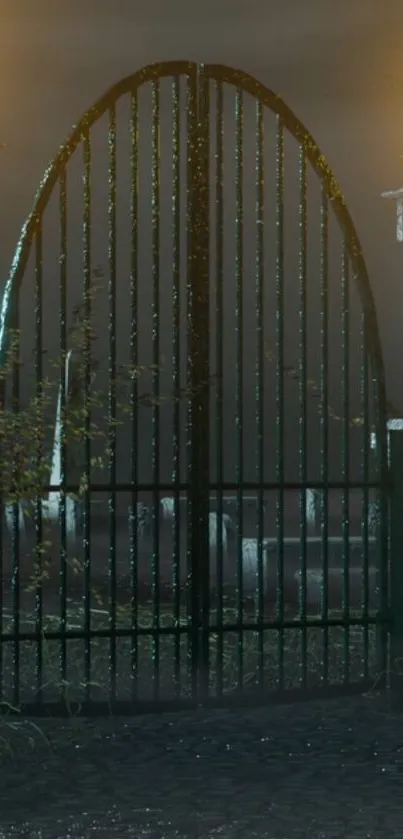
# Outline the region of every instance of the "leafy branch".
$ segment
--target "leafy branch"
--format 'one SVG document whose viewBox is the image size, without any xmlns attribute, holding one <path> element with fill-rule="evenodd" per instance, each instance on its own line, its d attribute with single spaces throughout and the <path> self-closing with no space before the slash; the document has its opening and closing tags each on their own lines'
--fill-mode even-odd
<svg viewBox="0 0 403 839">
<path fill-rule="evenodd" d="M 306 388 L 308 395 L 315 400 L 321 400 L 321 389 L 316 380 L 311 378 L 306 380 L 302 379 L 301 374 L 297 367 L 290 365 L 283 365 L 282 372 L 299 385 L 303 384 Z M 403 413 L 388 401 L 387 408 L 388 418 L 401 417 Z M 350 419 L 348 424 L 350 428 L 356 428 L 364 425 L 364 417 L 359 415 Z M 333 420 L 339 422 L 344 422 L 344 417 L 334 411 L 329 404 L 327 410 L 328 417 Z M 275 363 L 276 359 L 275 353 L 266 345 L 265 352 L 265 358 L 270 363 Z M 316 406 L 317 413 L 321 416 L 324 416 L 324 407 L 322 402 Z"/>
</svg>

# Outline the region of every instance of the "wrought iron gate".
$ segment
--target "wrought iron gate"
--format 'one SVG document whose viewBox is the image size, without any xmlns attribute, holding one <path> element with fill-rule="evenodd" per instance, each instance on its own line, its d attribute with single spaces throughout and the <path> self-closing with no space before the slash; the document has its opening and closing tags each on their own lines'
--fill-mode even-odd
<svg viewBox="0 0 403 839">
<path fill-rule="evenodd" d="M 12 609 L 7 623 L 3 614 L 3 665 L 11 652 L 13 683 L 3 676 L 3 700 L 35 713 L 73 705 L 90 712 L 200 703 L 277 699 L 292 688 L 298 697 L 362 690 L 375 679 L 369 661 L 373 635 L 377 675 L 385 676 L 388 620 L 386 410 L 384 372 L 373 298 L 359 241 L 338 184 L 313 138 L 283 101 L 251 76 L 220 65 L 169 62 L 152 65 L 118 83 L 85 114 L 48 169 L 20 239 L 2 301 L 0 329 L 1 364 L 5 364 L 10 330 L 19 326 L 20 290 L 31 252 L 34 256 L 36 388 L 40 393 L 43 379 L 43 216 L 57 186 L 59 190 L 59 276 L 60 350 L 64 360 L 69 352 L 67 325 L 67 170 L 76 148 L 83 147 L 82 290 L 86 316 L 91 317 L 93 169 L 91 131 L 104 114 L 108 114 L 108 480 L 93 482 L 88 414 L 84 437 L 86 486 L 83 493 L 83 626 L 69 630 L 67 615 L 68 500 L 79 488 L 68 476 L 66 445 L 60 442 L 60 481 L 47 488 L 60 503 L 59 614 L 52 626 L 46 620 L 46 590 L 37 582 L 33 630 L 21 629 L 21 578 L 19 508 L 14 504 L 11 567 L 3 543 L 3 582 L 10 578 Z M 138 350 L 138 297 L 141 286 L 139 215 L 142 195 L 139 185 L 139 95 L 151 85 L 151 229 L 152 389 L 152 481 L 139 479 L 138 405 L 143 405 L 136 375 L 130 389 L 131 454 L 130 481 L 119 481 L 117 463 L 117 302 L 123 296 L 117 270 L 117 102 L 130 96 L 130 364 L 142 365 Z M 159 445 L 162 403 L 160 383 L 161 288 L 161 83 L 171 83 L 172 335 L 172 479 L 162 480 Z M 96 492 L 108 495 L 108 627 L 94 627 L 92 579 L 98 562 L 91 538 L 91 500 Z M 151 494 L 151 618 L 145 627 L 139 593 L 139 497 Z M 117 495 L 130 493 L 130 565 L 124 582 L 129 594 L 125 625 L 120 621 L 117 563 Z M 171 613 L 162 615 L 161 584 L 161 500 L 173 512 Z M 180 368 L 180 313 L 181 237 L 186 234 L 187 344 L 186 385 L 182 388 Z M 331 282 L 331 217 L 336 220 L 340 237 L 337 263 L 340 318 L 336 329 L 341 351 L 332 357 L 331 315 L 336 311 Z M 233 121 L 235 140 L 232 153 L 234 200 L 231 243 L 225 246 L 227 166 L 227 118 Z M 297 197 L 292 238 L 287 240 L 287 191 L 285 163 L 287 136 L 294 142 L 298 167 L 290 194 Z M 92 689 L 91 644 L 108 642 L 108 694 Z M 287 363 L 287 278 L 297 277 L 293 334 L 298 334 L 299 359 Z M 68 687 L 68 650 L 77 639 L 86 640 L 80 697 Z M 313 273 L 319 327 L 316 337 L 318 379 L 310 375 L 308 294 Z M 60 650 L 59 685 L 48 697 L 43 691 L 45 643 Z M 355 335 L 359 365 L 354 399 L 351 392 L 351 289 L 358 291 L 360 313 Z M 319 189 L 315 213 L 317 264 L 309 266 L 309 188 L 312 172 Z M 21 688 L 19 648 L 25 643 L 36 649 L 35 683 Z M 224 314 L 233 305 L 235 343 L 233 363 L 225 364 Z M 358 544 L 361 601 L 351 610 L 351 556 Z M 318 492 L 320 532 L 308 534 L 306 513 L 308 494 Z M 329 533 L 329 492 L 341 494 L 340 533 Z M 187 402 L 186 450 L 188 454 L 186 479 L 182 481 L 180 400 Z M 296 494 L 298 537 L 285 533 L 287 497 Z M 129 689 L 118 691 L 118 645 L 125 642 Z M 186 580 L 181 579 L 180 528 L 182 497 L 186 505 Z M 332 409 L 328 364 L 339 365 L 340 408 Z M 341 589 L 341 607 L 329 612 L 332 555 Z M 225 377 L 234 373 L 234 414 L 225 427 Z M 351 534 L 349 500 L 352 493 L 360 494 L 360 532 Z M 247 535 L 246 494 L 256 503 L 255 536 Z M 266 166 L 265 115 L 273 119 L 271 168 Z M 88 343 L 82 398 L 88 404 L 91 384 L 91 356 Z M 350 475 L 355 435 L 361 435 L 359 478 Z M 68 410 L 67 370 L 63 363 L 60 372 L 61 412 Z M 51 506 L 35 507 L 35 539 L 42 540 L 43 520 Z M 321 655 L 313 686 L 307 662 L 315 631 L 315 655 Z M 273 333 L 265 334 L 265 299 L 272 289 Z M 245 371 L 245 348 L 254 345 L 253 388 Z M 254 422 L 254 477 L 250 470 L 251 450 L 243 427 Z M 370 494 L 375 493 L 378 513 L 375 533 L 369 531 Z M 161 646 L 171 639 L 170 680 L 163 669 Z M 315 468 L 310 470 L 306 444 L 311 430 L 316 442 Z M 342 430 L 333 479 L 330 461 L 337 429 Z M 19 410 L 18 362 L 13 368 L 14 410 Z M 294 381 L 294 431 L 292 411 L 286 409 L 288 383 Z M 336 673 L 331 635 L 345 655 Z M 265 402 L 270 369 L 274 377 L 269 413 Z M 253 116 L 253 152 L 245 129 L 248 114 Z M 361 633 L 360 652 L 351 653 L 350 636 Z M 186 223 L 182 222 L 180 198 L 186 180 Z M 377 454 L 370 460 L 370 429 L 376 432 Z M 243 394 L 248 387 L 253 401 L 248 421 Z M 233 447 L 224 459 L 225 438 L 232 426 Z M 371 573 L 376 574 L 375 606 L 370 604 Z M 147 668 L 148 690 L 141 691 L 141 664 Z M 297 438 L 298 444 L 291 468 L 286 456 Z M 249 304 L 253 325 L 245 328 L 244 309 Z M 297 599 L 297 613 L 291 613 L 287 597 Z M 351 677 L 349 663 L 352 655 L 359 670 Z M 309 603 L 318 596 L 316 613 L 309 615 Z M 253 211 L 246 208 L 246 193 L 253 195 Z M 227 542 L 232 519 L 235 541 Z M 273 506 L 273 524 L 264 511 Z M 235 600 L 226 608 L 225 592 Z M 266 453 L 273 437 L 276 451 Z M 186 168 L 180 161 L 185 144 Z M 287 266 L 289 248 L 295 262 Z M 181 134 L 185 112 L 185 142 Z M 253 645 L 252 665 L 247 647 Z M 225 573 L 234 583 L 226 587 Z M 254 258 L 248 253 L 253 238 Z"/>
</svg>

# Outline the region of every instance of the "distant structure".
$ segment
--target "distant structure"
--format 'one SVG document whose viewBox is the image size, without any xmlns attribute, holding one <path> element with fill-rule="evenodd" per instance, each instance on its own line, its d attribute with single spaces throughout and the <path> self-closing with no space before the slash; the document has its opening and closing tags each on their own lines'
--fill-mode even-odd
<svg viewBox="0 0 403 839">
<path fill-rule="evenodd" d="M 383 192 L 380 196 L 389 200 L 391 199 L 396 201 L 396 236 L 397 242 L 403 242 L 403 187 L 396 190 Z"/>
<path fill-rule="evenodd" d="M 61 457 L 62 442 L 61 438 L 62 424 L 61 410 L 62 402 L 62 388 L 60 384 L 59 388 L 55 421 L 50 480 L 51 485 L 61 486 L 62 482 Z M 14 524 L 14 511 L 16 505 L 18 512 L 18 528 L 23 535 L 26 531 L 26 519 L 30 514 L 30 505 L 22 498 L 17 504 L 5 503 L 5 517 L 8 530 L 12 532 Z M 61 497 L 60 491 L 49 491 L 48 497 L 42 500 L 42 510 L 43 520 L 55 523 L 59 520 L 60 501 Z M 72 403 L 71 396 L 72 392 L 79 394 L 73 362 L 71 349 L 66 355 L 65 364 L 65 400 L 67 405 Z M 67 494 L 65 499 L 66 517 L 66 529 L 69 536 L 75 541 L 77 536 L 77 502 Z"/>
<path fill-rule="evenodd" d="M 60 384 L 57 405 L 52 458 L 52 464 L 50 478 L 50 484 L 54 486 L 62 484 L 61 452 L 62 448 L 62 440 L 61 436 L 62 428 L 62 419 L 61 415 L 62 399 L 62 388 Z M 57 523 L 59 519 L 61 498 L 60 491 L 53 490 L 49 492 L 48 498 L 42 500 L 42 512 L 44 520 Z M 71 535 L 75 541 L 77 533 L 77 505 L 75 499 L 68 495 L 65 496 L 66 517 L 66 525 L 67 533 Z M 69 393 L 71 389 L 72 369 L 72 351 L 70 350 L 67 354 L 65 361 L 65 399 L 67 404 L 69 400 Z"/>
<path fill-rule="evenodd" d="M 396 201 L 396 239 L 398 243 L 403 243 L 403 186 L 395 190 L 383 192 L 380 197 Z M 398 410 L 388 401 L 387 406 L 388 419 L 387 424 L 387 430 L 403 430 L 403 412 Z M 376 439 L 375 434 L 371 434 L 371 448 L 376 450 Z M 388 448 L 388 462 L 390 453 L 390 439 L 388 434 L 387 446 Z M 399 156 L 403 161 L 403 155 Z"/>
</svg>

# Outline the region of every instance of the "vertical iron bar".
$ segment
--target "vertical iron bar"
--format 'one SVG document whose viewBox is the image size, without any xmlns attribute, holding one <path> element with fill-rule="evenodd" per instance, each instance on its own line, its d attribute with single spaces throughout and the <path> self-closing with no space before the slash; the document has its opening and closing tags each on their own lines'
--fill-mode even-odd
<svg viewBox="0 0 403 839">
<path fill-rule="evenodd" d="M 224 437 L 223 422 L 223 276 L 223 250 L 224 240 L 223 227 L 224 223 L 223 206 L 223 148 L 224 132 L 223 109 L 223 87 L 222 82 L 217 80 L 216 85 L 216 171 L 215 180 L 216 192 L 215 196 L 216 210 L 216 380 L 216 424 L 217 458 L 216 464 L 218 493 L 217 504 L 217 531 L 221 538 L 223 516 L 223 441 Z M 217 539 L 217 593 L 218 597 L 216 618 L 217 624 L 217 646 L 216 653 L 217 695 L 222 697 L 223 689 L 224 634 L 223 625 L 224 610 L 223 605 L 223 543 L 222 538 Z"/>
<path fill-rule="evenodd" d="M 362 438 L 361 469 L 363 489 L 363 501 L 362 506 L 361 529 L 363 548 L 363 609 L 362 613 L 363 627 L 363 655 L 364 677 L 367 678 L 369 674 L 369 628 L 368 624 L 369 614 L 369 486 L 369 444 L 370 440 L 368 370 L 368 350 L 366 338 L 366 315 L 362 311 L 360 325 L 360 354 L 361 358 L 360 373 L 360 410 L 362 421 Z"/>
<path fill-rule="evenodd" d="M 138 696 L 138 494 L 137 490 L 138 478 L 138 362 L 138 186 L 138 144 L 139 140 L 138 97 L 136 89 L 131 96 L 130 129 L 130 138 L 131 144 L 130 155 L 131 193 L 130 200 L 131 240 L 130 307 L 131 316 L 130 325 L 130 353 L 131 375 L 130 404 L 131 432 L 131 481 L 132 485 L 131 500 L 130 528 L 129 532 L 131 579 L 131 655 L 132 697 L 135 701 Z"/>
<path fill-rule="evenodd" d="M 255 403 L 256 409 L 256 436 L 257 440 L 256 459 L 256 479 L 258 486 L 257 534 L 258 543 L 257 596 L 258 652 L 258 671 L 259 689 L 263 691 L 264 683 L 264 632 L 263 628 L 265 587 L 268 577 L 266 565 L 268 561 L 267 551 L 263 548 L 264 528 L 264 492 L 263 488 L 264 474 L 264 332 L 264 127 L 263 104 L 257 99 L 255 115 L 256 136 L 255 155 L 255 216 L 256 232 L 255 255 L 256 333 Z"/>
<path fill-rule="evenodd" d="M 4 437 L 2 432 L 0 439 L 0 629 L 3 633 L 4 625 L 4 550 L 3 525 L 5 505 L 4 488 L 5 458 L 7 457 L 7 452 L 4 443 Z M 4 702 L 6 698 L 4 694 L 4 673 L 3 644 L 0 638 L 0 703 Z M 4 420 L 5 402 L 5 382 L 4 371 L 2 368 L 2 358 L 0 361 L 0 411 L 3 415 Z"/>
<path fill-rule="evenodd" d="M 12 538 L 12 597 L 13 609 L 12 630 L 14 638 L 13 645 L 13 703 L 15 707 L 19 707 L 20 695 L 20 577 L 19 561 L 20 551 L 19 516 L 19 508 L 18 504 L 21 500 L 18 490 L 18 466 L 16 462 L 12 464 L 11 476 L 13 487 L 13 493 L 16 497 L 13 509 Z M 13 341 L 12 364 L 12 411 L 17 416 L 20 409 L 20 340 L 19 317 L 19 294 L 13 311 L 12 328 Z M 17 441 L 16 451 L 20 457 L 22 441 Z"/>
<path fill-rule="evenodd" d="M 307 453 L 307 338 L 307 191 L 306 168 L 306 154 L 305 141 L 299 146 L 299 404 L 300 408 L 299 431 L 299 478 L 301 486 L 300 495 L 300 576 L 299 605 L 300 619 L 303 624 L 301 631 L 302 687 L 306 688 L 307 672 L 307 590 L 306 585 L 307 563 L 306 520 Z"/>
<path fill-rule="evenodd" d="M 349 421 L 350 411 L 349 388 L 349 296 L 350 292 L 349 273 L 349 255 L 347 242 L 343 241 L 341 269 L 341 283 L 342 301 L 341 324 L 342 356 L 342 441 L 342 480 L 343 484 L 342 497 L 343 570 L 343 610 L 344 632 L 343 640 L 344 654 L 344 681 L 349 682 L 349 642 L 350 632 L 349 621 L 350 617 L 349 576 L 349 462 Z"/>
<path fill-rule="evenodd" d="M 192 485 L 192 495 L 196 496 L 197 524 L 194 534 L 193 556 L 196 557 L 197 576 L 200 595 L 200 620 L 201 642 L 199 667 L 200 675 L 200 697 L 207 699 L 209 694 L 210 595 L 210 571 L 209 516 L 210 494 L 210 448 L 209 439 L 210 417 L 210 350 L 209 273 L 210 241 L 209 236 L 210 207 L 209 198 L 210 107 L 209 77 L 204 73 L 204 66 L 199 64 L 198 81 L 198 110 L 196 194 L 195 220 L 196 224 L 195 247 L 195 282 L 193 300 L 195 304 L 193 311 L 194 367 L 193 393 L 195 394 L 194 414 L 197 424 L 194 437 L 194 456 L 197 463 L 197 483 Z M 221 532 L 216 534 L 221 540 Z"/>
<path fill-rule="evenodd" d="M 60 602 L 59 630 L 60 634 L 60 673 L 61 701 L 65 705 L 66 693 L 67 672 L 66 651 L 67 605 L 66 582 L 67 553 L 66 542 L 66 492 L 65 488 L 67 479 L 66 472 L 66 373 L 67 339 L 67 188 L 67 177 L 66 166 L 62 167 L 59 178 L 59 228 L 60 232 L 59 281 L 60 365 L 60 384 L 61 400 L 60 423 L 60 454 L 61 476 L 61 490 L 59 510 L 61 547 L 60 552 L 59 584 Z"/>
<path fill-rule="evenodd" d="M 390 558 L 391 562 L 390 571 L 390 601 L 391 623 L 390 638 L 389 687 L 391 687 L 393 703 L 401 712 L 403 693 L 403 675 L 402 667 L 403 645 L 403 566 L 402 559 L 403 527 L 403 434 L 401 430 L 393 429 L 389 431 L 391 492 L 390 499 Z M 382 610 L 380 617 L 385 618 Z M 381 601 L 381 609 L 384 604 Z"/>
<path fill-rule="evenodd" d="M 90 701 L 91 691 L 91 534 L 90 530 L 91 510 L 91 411 L 90 397 L 91 377 L 91 235 L 91 148 L 89 128 L 83 138 L 83 161 L 84 165 L 83 180 L 83 220 L 82 224 L 83 246 L 83 286 L 84 308 L 84 397 L 83 401 L 84 437 L 84 484 L 83 537 L 84 559 L 84 621 L 85 643 L 85 681 L 86 701 Z"/>
<path fill-rule="evenodd" d="M 4 437 L 2 433 L 0 444 L 0 629 L 2 633 L 4 628 L 4 549 L 3 526 L 5 506 L 4 501 L 8 502 L 4 497 L 4 481 L 5 465 L 4 458 L 8 456 L 4 444 Z M 0 704 L 6 700 L 4 693 L 4 667 L 3 644 L 0 638 Z M 5 382 L 4 371 L 0 365 L 0 411 L 3 413 L 5 409 Z"/>
<path fill-rule="evenodd" d="M 191 579 L 192 694 L 197 699 L 199 676 L 201 696 L 208 696 L 209 664 L 209 458 L 209 291 L 208 283 L 209 267 L 209 83 L 200 64 L 197 75 L 188 78 L 188 229 L 189 233 L 188 256 L 188 341 L 190 408 L 189 422 L 190 440 L 188 528 L 190 539 L 188 545 Z"/>
<path fill-rule="evenodd" d="M 390 505 L 390 470 L 388 460 L 388 440 L 385 386 L 383 381 L 379 377 L 379 368 L 371 358 L 371 366 L 372 382 L 375 407 L 376 448 L 375 473 L 378 482 L 377 493 L 377 513 L 379 517 L 376 528 L 378 569 L 377 578 L 377 594 L 379 594 L 379 607 L 377 612 L 378 622 L 376 629 L 376 649 L 377 671 L 386 675 L 388 669 L 394 665 L 390 663 L 389 630 L 388 618 L 392 606 L 392 627 L 395 619 L 393 610 L 395 606 L 400 610 L 397 631 L 399 635 L 401 616 L 401 599 L 399 600 L 401 589 L 400 576 L 401 562 L 400 558 L 401 554 L 395 550 L 403 542 L 399 538 L 400 530 L 397 524 L 395 548 L 392 543 L 392 523 Z M 400 491 L 397 490 L 396 504 L 400 506 L 400 518 L 402 509 Z M 395 587 L 393 578 L 396 570 L 398 577 Z M 397 560 L 400 569 L 394 569 L 393 565 Z M 401 469 L 401 462 L 398 458 L 397 468 Z"/>
<path fill-rule="evenodd" d="M 276 121 L 276 481 L 278 489 L 276 500 L 276 536 L 277 558 L 276 602 L 276 620 L 282 625 L 284 621 L 284 125 L 281 117 L 277 114 Z M 280 691 L 284 688 L 284 629 L 279 628 L 277 653 L 278 661 L 278 678 Z"/>
<path fill-rule="evenodd" d="M 243 684 L 243 646 L 244 642 L 243 623 L 243 550 L 242 546 L 243 526 L 243 494 L 242 490 L 243 480 L 243 95 L 241 89 L 237 89 L 235 96 L 235 177 L 236 206 L 235 229 L 235 263 L 236 307 L 235 312 L 237 345 L 236 368 L 236 424 L 237 446 L 236 474 L 237 492 L 237 618 L 238 628 L 237 661 L 237 673 L 238 687 L 242 692 Z"/>
<path fill-rule="evenodd" d="M 159 554 L 160 550 L 159 527 L 159 496 L 158 487 L 160 480 L 160 322 L 160 257 L 159 253 L 160 241 L 160 82 L 157 80 L 152 82 L 152 126 L 151 133 L 152 155 L 152 190 L 151 194 L 152 214 L 152 381 L 153 402 L 152 407 L 152 461 L 153 483 L 153 543 L 152 566 L 153 628 L 153 674 L 154 698 L 158 700 L 160 689 L 160 670 L 159 666 L 160 648 L 160 609 Z"/>
<path fill-rule="evenodd" d="M 371 357 L 372 392 L 374 400 L 375 413 L 374 420 L 376 439 L 375 474 L 377 483 L 376 502 L 377 517 L 376 536 L 377 562 L 377 594 L 379 598 L 379 606 L 377 610 L 376 643 L 376 671 L 383 674 L 391 673 L 393 662 L 389 656 L 390 648 L 394 642 L 390 637 L 389 618 L 392 613 L 392 632 L 395 632 L 394 624 L 397 617 L 397 632 L 400 633 L 401 607 L 401 599 L 399 600 L 401 589 L 400 572 L 401 566 L 399 545 L 401 544 L 399 523 L 393 521 L 393 503 L 400 504 L 400 519 L 402 511 L 400 489 L 399 487 L 395 496 L 394 483 L 397 478 L 395 474 L 390 475 L 388 445 L 387 418 L 385 384 L 380 377 L 378 359 Z M 392 488 L 393 498 L 390 500 L 390 477 L 392 477 Z M 401 462 L 398 457 L 396 464 L 397 469 L 401 469 Z M 371 332 L 368 332 L 368 346 L 371 346 Z M 393 611 L 396 606 L 400 611 L 398 618 Z M 398 569 L 393 568 L 395 561 L 400 565 Z M 396 587 L 393 578 L 397 572 Z M 392 528 L 396 530 L 392 535 Z M 373 330 L 375 324 L 371 324 Z"/>
<path fill-rule="evenodd" d="M 321 491 L 321 560 L 323 576 L 321 599 L 321 617 L 324 622 L 323 635 L 323 675 L 324 683 L 328 683 L 329 658 L 328 594 L 328 496 L 329 474 L 328 468 L 329 450 L 329 412 L 328 389 L 329 365 L 328 292 L 329 281 L 328 272 L 328 250 L 329 240 L 328 217 L 328 196 L 326 186 L 322 179 L 321 184 L 320 252 L 320 480 L 322 484 Z"/>
<path fill-rule="evenodd" d="M 108 297 L 109 319 L 108 329 L 109 337 L 109 374 L 108 419 L 109 471 L 110 488 L 108 496 L 110 540 L 109 547 L 110 610 L 109 617 L 110 639 L 109 667 L 111 692 L 110 697 L 113 702 L 116 698 L 116 487 L 116 356 L 116 106 L 114 103 L 109 110 L 108 145 L 109 158 L 108 177 L 108 236 L 109 278 Z"/>
<path fill-rule="evenodd" d="M 196 268 L 195 251 L 195 219 L 197 152 L 198 116 L 197 99 L 198 91 L 196 74 L 192 74 L 187 77 L 186 98 L 187 130 L 187 179 L 186 202 L 187 266 L 187 390 L 188 397 L 187 408 L 187 479 L 188 485 L 187 508 L 187 612 L 188 670 L 190 678 L 192 699 L 197 699 L 198 687 L 199 635 L 198 629 L 199 619 L 199 594 L 197 574 L 197 553 L 193 556 L 193 547 L 196 541 L 195 525 L 196 507 L 194 497 L 194 488 L 197 483 L 197 466 L 194 455 L 195 416 L 193 386 L 195 373 L 193 322 L 195 272 Z"/>
<path fill-rule="evenodd" d="M 43 245 L 42 228 L 41 223 L 35 234 L 35 365 L 36 397 L 40 415 L 43 420 L 43 399 L 44 395 L 42 362 L 43 358 Z M 37 633 L 36 664 L 36 690 L 38 699 L 42 696 L 43 650 L 43 574 L 36 580 L 35 591 L 35 629 Z M 36 560 L 42 572 L 43 544 L 42 501 L 43 493 L 42 486 L 35 499 Z M 43 439 L 42 428 L 37 426 L 35 430 L 35 446 L 36 472 L 42 483 L 42 449 Z"/>
<path fill-rule="evenodd" d="M 180 249 L 181 242 L 180 229 L 181 218 L 180 207 L 180 190 L 181 186 L 180 171 L 180 77 L 174 77 L 172 84 L 172 236 L 173 258 L 172 295 L 172 315 L 173 323 L 172 330 L 173 400 L 173 420 L 172 479 L 174 487 L 173 552 L 173 574 L 174 612 L 173 617 L 175 630 L 174 639 L 174 680 L 176 697 L 180 697 L 181 687 L 180 657 L 181 641 L 180 627 L 181 621 L 180 560 L 180 452 L 180 390 L 181 386 L 180 345 Z"/>
</svg>

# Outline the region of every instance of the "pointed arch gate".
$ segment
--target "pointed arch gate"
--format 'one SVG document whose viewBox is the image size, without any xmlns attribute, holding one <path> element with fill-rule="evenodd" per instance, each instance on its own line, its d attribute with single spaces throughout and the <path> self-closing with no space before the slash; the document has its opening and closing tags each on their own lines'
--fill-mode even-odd
<svg viewBox="0 0 403 839">
<path fill-rule="evenodd" d="M 50 581 L 35 581 L 34 626 L 25 624 L 19 507 L 14 503 L 11 549 L 2 544 L 3 589 L 10 583 L 10 608 L 2 632 L 2 699 L 35 714 L 74 706 L 91 713 L 216 702 L 263 701 L 288 695 L 303 697 L 361 690 L 386 670 L 388 616 L 386 416 L 384 370 L 373 298 L 358 237 L 337 182 L 312 136 L 282 100 L 248 74 L 220 65 L 167 62 L 146 67 L 115 85 L 84 115 L 48 169 L 19 241 L 2 300 L 0 320 L 0 357 L 5 365 L 10 333 L 22 326 L 20 293 L 30 257 L 34 259 L 36 393 L 41 392 L 43 373 L 43 327 L 52 320 L 44 292 L 44 216 L 58 187 L 58 296 L 50 305 L 59 307 L 60 388 L 55 441 L 59 440 L 60 483 L 46 487 L 59 506 L 59 548 L 51 563 L 58 586 L 56 615 L 50 623 Z M 68 445 L 61 442 L 69 408 L 68 265 L 68 166 L 76 150 L 82 148 L 82 295 L 86 319 L 91 319 L 94 256 L 97 175 L 93 159 L 92 133 L 103 116 L 108 117 L 107 260 L 108 473 L 105 481 L 94 481 L 88 408 L 82 434 L 86 483 L 83 493 L 81 535 L 76 539 L 76 518 L 69 530 L 67 503 L 79 491 L 68 472 Z M 128 313 L 129 329 L 125 341 L 133 371 L 145 365 L 138 346 L 142 288 L 149 291 L 147 331 L 151 337 L 151 394 L 140 393 L 137 373 L 132 376 L 128 400 L 131 428 L 122 458 L 130 480 L 119 480 L 116 381 L 120 306 Z M 129 280 L 125 287 L 117 266 L 118 215 L 117 106 L 129 96 L 130 164 L 124 179 L 129 186 Z M 90 525 L 93 494 L 107 494 L 109 533 L 103 568 L 107 582 L 107 625 L 99 623 L 99 547 Z M 163 322 L 169 309 L 172 317 L 168 444 L 172 453 L 171 476 L 165 480 L 159 436 L 166 428 L 160 375 Z M 69 571 L 69 551 L 82 552 L 81 625 L 69 617 Z M 151 412 L 151 479 L 141 480 L 139 428 L 146 404 Z M 130 533 L 125 557 L 119 559 L 117 493 L 128 493 Z M 314 536 L 307 531 L 307 493 L 319 492 L 321 528 Z M 88 407 L 91 384 L 91 351 L 88 337 L 79 399 Z M 168 272 L 161 244 L 162 230 L 169 230 L 171 287 L 162 302 Z M 57 650 L 57 678 L 45 677 L 45 646 Z M 35 504 L 35 540 L 40 543 L 49 508 Z M 341 515 L 331 533 L 329 499 L 332 492 L 341 496 Z M 349 500 L 354 491 L 361 504 L 360 525 L 354 534 Z M 150 89 L 151 100 L 143 136 L 140 118 L 142 89 Z M 297 163 L 287 186 L 287 138 L 291 138 Z M 22 685 L 23 645 L 29 645 L 32 673 Z M 141 135 L 149 158 L 149 180 L 142 185 Z M 13 367 L 13 407 L 19 411 L 19 363 Z M 141 573 L 148 574 L 151 606 L 141 602 Z M 149 229 L 140 225 L 143 195 L 149 195 Z M 358 291 L 359 325 L 351 327 L 353 290 Z M 375 496 L 378 513 L 375 533 L 370 533 L 369 510 Z M 169 83 L 170 106 L 164 131 L 163 87 Z M 288 364 L 286 354 L 297 336 L 299 361 Z M 170 153 L 170 179 L 160 170 L 165 145 Z M 376 459 L 368 454 L 371 428 L 377 435 Z M 142 535 L 139 516 L 149 510 L 148 536 Z M 79 663 L 70 661 L 82 640 L 86 644 Z M 314 220 L 313 256 L 310 262 L 310 212 Z M 81 673 L 79 686 L 68 680 L 73 666 Z M 297 497 L 295 513 L 287 514 L 288 496 Z M 172 219 L 165 229 L 161 220 L 168 204 Z M 163 582 L 170 593 L 169 609 L 162 601 Z M 312 182 L 317 184 L 316 204 L 309 205 Z M 308 348 L 312 334 L 317 355 L 312 362 Z M 355 369 L 350 360 L 353 343 L 359 360 Z M 290 331 L 286 329 L 287 314 L 295 303 Z M 340 384 L 339 409 L 330 406 Z M 252 528 L 248 503 L 257 506 Z M 352 464 L 360 447 L 359 475 Z M 147 238 L 145 264 L 141 264 L 141 247 Z M 120 586 L 119 566 L 128 563 Z M 289 537 L 288 523 L 299 531 Z M 307 305 L 311 290 L 317 303 Z M 310 435 L 313 461 L 307 456 Z M 233 399 L 229 420 L 224 412 Z M 329 241 L 339 234 L 337 249 Z"/>
</svg>

